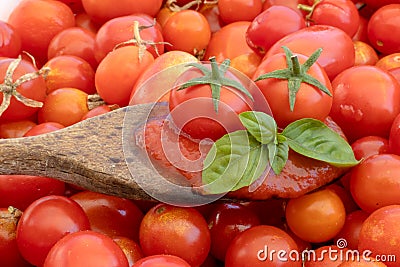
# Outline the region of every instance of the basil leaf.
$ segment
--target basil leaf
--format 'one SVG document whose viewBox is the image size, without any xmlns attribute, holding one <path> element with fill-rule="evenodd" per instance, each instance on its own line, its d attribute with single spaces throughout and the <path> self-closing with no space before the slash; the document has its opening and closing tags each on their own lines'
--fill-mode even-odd
<svg viewBox="0 0 400 267">
<path fill-rule="evenodd" d="M 282 170 L 286 164 L 288 158 L 289 148 L 287 142 L 278 142 L 278 144 L 274 144 L 268 145 L 269 151 L 269 161 L 272 168 L 275 173 L 276 174 L 280 174 Z"/>
<path fill-rule="evenodd" d="M 263 144 L 268 144 L 271 142 L 275 141 L 277 130 L 277 126 L 275 120 L 269 115 L 265 113 L 253 111 L 243 112 L 243 113 L 239 114 L 239 118 L 245 127 L 251 135 L 255 137 L 255 139 Z"/>
<path fill-rule="evenodd" d="M 262 175 L 268 163 L 268 150 L 266 146 L 261 144 L 252 136 L 247 131 L 239 130 L 225 135 L 215 142 L 204 160 L 204 168 L 202 172 L 202 179 L 204 186 L 203 188 L 206 193 L 215 194 L 220 194 L 236 190 L 251 184 Z"/>
<path fill-rule="evenodd" d="M 337 133 L 332 130 L 322 122 L 314 119 L 307 118 L 305 119 L 301 119 L 291 123 L 285 128 L 281 134 L 287 139 L 286 141 L 290 148 L 298 153 L 308 157 L 323 161 L 335 166 L 342 167 L 350 167 L 358 164 L 360 162 L 356 160 L 350 145 Z"/>
</svg>

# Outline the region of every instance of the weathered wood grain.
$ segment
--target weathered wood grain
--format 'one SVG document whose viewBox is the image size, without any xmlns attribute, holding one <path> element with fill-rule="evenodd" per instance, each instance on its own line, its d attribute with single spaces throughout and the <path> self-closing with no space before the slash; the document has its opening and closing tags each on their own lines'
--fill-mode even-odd
<svg viewBox="0 0 400 267">
<path fill-rule="evenodd" d="M 70 183 L 78 185 L 90 190 L 135 199 L 152 199 L 136 183 L 132 177 L 126 163 L 122 139 L 125 114 L 130 113 L 129 119 L 130 127 L 140 126 L 144 124 L 152 107 L 151 103 L 121 108 L 103 115 L 89 119 L 58 131 L 38 136 L 22 138 L 0 140 L 0 174 L 18 174 L 48 176 Z M 148 168 L 144 166 L 138 157 L 134 157 L 127 159 L 135 166 L 135 173 L 140 176 L 148 174 Z M 167 107 L 160 105 L 161 110 Z M 154 190 L 163 190 L 158 187 Z M 155 113 L 159 112 L 155 109 Z"/>
</svg>

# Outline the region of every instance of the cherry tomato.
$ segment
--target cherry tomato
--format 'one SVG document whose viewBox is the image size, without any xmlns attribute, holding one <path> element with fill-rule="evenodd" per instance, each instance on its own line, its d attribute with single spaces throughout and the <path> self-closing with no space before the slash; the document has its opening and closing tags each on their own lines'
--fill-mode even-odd
<svg viewBox="0 0 400 267">
<path fill-rule="evenodd" d="M 364 0 L 365 4 L 371 8 L 373 9 L 377 9 L 384 6 L 392 4 L 398 4 L 399 2 L 399 0 Z"/>
<path fill-rule="evenodd" d="M 379 208 L 393 204 L 400 204 L 400 184 L 399 180 L 400 172 L 400 156 L 391 154 L 380 154 L 378 155 L 370 156 L 353 169 L 350 182 L 350 187 L 352 195 L 356 203 L 364 210 L 370 213 Z M 383 195 L 382 192 L 386 192 Z"/>
<path fill-rule="evenodd" d="M 16 239 L 16 231 L 18 220 L 21 215 L 21 212 L 14 208 L 10 207 L 11 208 L 0 208 L 0 262 L 2 267 L 16 267 L 14 266 L 23 267 L 27 267 L 32 266 L 24 260 L 19 251 L 17 246 Z"/>
<path fill-rule="evenodd" d="M 339 239 L 343 239 L 347 241 L 347 245 L 346 247 L 352 250 L 356 250 L 358 249 L 359 237 L 360 232 L 363 222 L 368 218 L 369 214 L 369 213 L 366 212 L 361 210 L 357 210 L 347 214 L 346 217 L 345 222 L 343 227 L 334 239 L 337 243 Z"/>
<path fill-rule="evenodd" d="M 86 93 L 91 94 L 95 93 L 96 90 L 94 85 L 94 81 L 95 73 L 93 69 L 89 63 L 83 59 L 75 56 L 66 55 L 68 56 L 57 56 L 49 60 L 44 66 L 50 68 L 50 70 L 46 78 L 47 92 L 48 94 L 55 90 L 61 88 L 70 87 L 82 90 Z"/>
<path fill-rule="evenodd" d="M 24 134 L 24 137 L 33 136 L 34 136 L 47 133 L 58 130 L 64 128 L 64 127 L 62 124 L 54 122 L 45 122 L 47 123 L 42 123 L 34 126 Z"/>
<path fill-rule="evenodd" d="M 43 197 L 33 202 L 24 212 L 19 221 L 17 228 L 17 241 L 18 247 L 23 257 L 32 264 L 38 266 L 42 266 L 48 253 L 56 242 L 66 235 L 76 232 L 89 229 L 90 227 L 88 218 L 80 206 L 75 202 L 65 197 L 52 195 Z"/>
<path fill-rule="evenodd" d="M 233 203 L 224 203 L 216 206 L 214 210 L 209 216 L 208 221 L 211 237 L 211 254 L 219 260 L 224 261 L 226 252 L 230 243 L 237 235 L 250 228 L 260 224 L 260 220 L 256 214 L 250 209 L 242 205 Z"/>
<path fill-rule="evenodd" d="M 257 69 L 261 62 L 261 57 L 255 53 L 251 53 L 247 54 L 239 55 L 231 60 L 231 67 L 236 69 L 247 76 L 247 77 L 252 78 Z"/>
<path fill-rule="evenodd" d="M 400 4 L 392 4 L 381 7 L 377 10 L 372 16 L 369 20 L 368 27 L 368 36 L 372 46 L 380 52 L 384 54 L 389 54 L 393 53 L 400 52 L 400 42 L 397 37 L 400 33 Z"/>
<path fill-rule="evenodd" d="M 269 266 L 273 267 L 282 266 L 287 266 L 296 267 L 301 266 L 301 260 L 297 260 L 293 261 L 293 258 L 289 258 L 289 253 L 298 249 L 297 245 L 291 237 L 287 233 L 280 229 L 273 226 L 263 225 L 255 226 L 237 235 L 228 248 L 225 259 L 225 267 L 248 267 Z M 281 253 L 279 258 L 276 253 L 271 255 L 272 250 L 277 252 L 279 251 L 283 251 L 286 253 Z"/>
<path fill-rule="evenodd" d="M 246 32 L 246 40 L 248 45 L 258 54 L 263 55 L 267 52 L 272 45 L 282 38 L 291 33 L 298 31 L 306 26 L 305 21 L 301 14 L 286 6 L 276 6 L 274 5 L 261 13 L 252 21 Z M 275 26 L 279 24 L 279 27 Z M 268 34 L 264 33 L 268 32 Z"/>
<path fill-rule="evenodd" d="M 22 120 L 18 121 L 10 122 L 5 122 L 0 124 L 0 138 L 15 138 L 22 137 L 31 129 L 35 126 L 36 126 L 36 123 L 30 120 Z"/>
<path fill-rule="evenodd" d="M 65 188 L 65 184 L 62 182 L 51 178 L 38 176 L 18 175 L 0 175 L 0 207 L 5 207 L 12 206 L 19 209 L 23 211 L 34 201 L 42 197 L 50 195 L 63 195 Z"/>
<path fill-rule="evenodd" d="M 78 89 L 74 88 L 70 88 L 65 88 L 57 89 L 51 92 L 46 98 L 43 106 L 40 110 L 38 116 L 39 123 L 50 122 L 56 122 L 61 124 L 65 126 L 69 126 L 75 123 L 80 121 L 84 115 L 88 112 L 87 100 L 88 94 Z"/>
<path fill-rule="evenodd" d="M 141 13 L 154 17 L 158 11 L 161 7 L 163 0 L 135 0 L 137 1 L 124 0 L 118 1 L 118 5 L 112 0 L 104 0 L 100 2 L 96 0 L 82 0 L 83 7 L 86 12 L 92 19 L 94 21 L 100 25 L 111 19 L 122 16 Z"/>
<path fill-rule="evenodd" d="M 21 37 L 19 33 L 14 29 L 14 27 L 7 23 L 2 21 L 0 21 L 0 56 L 3 57 L 8 57 L 13 58 L 18 56 L 21 52 Z"/>
<path fill-rule="evenodd" d="M 211 35 L 211 31 L 210 26 L 206 18 L 199 12 L 192 10 L 184 10 L 176 13 L 167 20 L 163 28 L 163 34 L 165 41 L 172 45 L 164 47 L 169 51 L 174 50 L 178 50 L 186 52 L 196 56 L 202 56 L 210 41 Z"/>
<path fill-rule="evenodd" d="M 46 94 L 46 85 L 44 80 L 42 77 L 38 77 L 23 83 L 16 88 L 17 93 L 18 92 L 27 98 L 42 102 L 45 100 Z M 0 115 L 0 120 L 5 120 L 14 121 L 26 119 L 38 112 L 38 107 L 29 107 L 22 103 L 16 100 L 12 95 L 10 104 L 3 114 Z M 21 60 L 13 73 L 12 78 L 13 85 L 7 86 L 9 90 L 15 89 L 15 83 L 17 79 L 26 74 L 31 73 L 37 72 L 38 70 L 33 64 L 25 60 Z M 9 66 L 15 59 L 8 58 L 0 59 L 0 83 L 4 84 L 6 73 Z M 1 104 L 3 101 L 3 93 L 0 93 L 0 97 Z"/>
<path fill-rule="evenodd" d="M 384 263 L 389 267 L 395 267 L 399 264 L 394 260 L 400 258 L 400 242 L 396 242 L 396 240 L 400 240 L 400 233 L 398 225 L 400 218 L 400 205 L 391 205 L 379 209 L 373 212 L 364 222 L 360 232 L 358 249 L 362 252 L 365 250 L 370 250 L 373 254 L 370 256 L 377 257 L 387 255 L 392 255 L 391 258 L 386 257 L 386 261 Z"/>
<path fill-rule="evenodd" d="M 146 51 L 141 59 L 139 59 L 139 48 L 135 46 L 126 46 L 117 49 L 109 53 L 100 63 L 95 74 L 95 85 L 98 93 L 103 100 L 108 104 L 116 104 L 122 107 L 128 105 L 131 92 L 137 80 L 142 72 L 153 63 L 154 59 L 150 52 Z"/>
<path fill-rule="evenodd" d="M 224 25 L 225 25 L 220 16 L 220 12 L 218 8 L 218 2 L 217 4 L 203 5 L 200 11 L 205 17 L 209 23 L 211 32 L 214 33 L 221 29 Z"/>
<path fill-rule="evenodd" d="M 360 16 L 359 26 L 357 32 L 353 35 L 352 40 L 355 41 L 360 41 L 370 44 L 368 37 L 368 29 L 367 31 L 368 25 L 368 19 L 364 18 L 365 17 Z"/>
<path fill-rule="evenodd" d="M 164 48 L 162 30 L 159 24 L 154 25 L 154 20 L 151 16 L 143 14 L 138 14 L 126 16 L 118 17 L 110 20 L 101 26 L 96 35 L 95 42 L 95 59 L 99 62 L 110 52 L 125 42 L 131 41 L 131 45 L 141 46 L 147 49 L 153 56 L 155 58 L 164 53 Z M 140 30 L 140 27 L 148 27 L 143 29 Z M 135 27 L 139 27 L 136 30 Z"/>
<path fill-rule="evenodd" d="M 325 188 L 332 191 L 339 196 L 339 197 L 342 201 L 343 204 L 345 208 L 346 214 L 347 214 L 359 209 L 358 205 L 355 203 L 349 190 L 338 184 L 334 183 L 327 186 Z"/>
<path fill-rule="evenodd" d="M 82 0 L 57 0 L 64 3 L 69 6 L 74 13 L 75 14 L 83 11 L 83 9 Z"/>
<path fill-rule="evenodd" d="M 359 26 L 359 14 L 357 8 L 354 3 L 350 0 L 321 0 L 316 4 L 311 7 L 302 5 L 299 6 L 300 9 L 305 9 L 311 12 L 307 16 L 310 25 L 330 25 L 338 28 L 344 31 L 352 38 L 357 31 Z"/>
<path fill-rule="evenodd" d="M 136 242 L 126 237 L 114 237 L 113 240 L 121 248 L 125 255 L 128 261 L 129 265 L 130 266 L 131 266 L 142 258 L 144 257 L 142 250 L 140 247 L 140 245 Z"/>
<path fill-rule="evenodd" d="M 82 207 L 89 219 L 91 227 L 91 230 L 97 231 L 112 237 L 120 236 L 127 237 L 134 240 L 138 240 L 139 227 L 143 216 L 143 214 L 136 205 L 127 199 L 107 195 L 89 191 L 83 191 L 85 192 L 80 192 L 70 197 L 70 198 L 78 203 Z"/>
<path fill-rule="evenodd" d="M 169 97 L 169 92 L 161 92 L 154 89 L 153 86 L 149 86 L 148 83 L 156 73 L 173 66 L 176 66 L 180 64 L 198 62 L 197 58 L 190 54 L 191 53 L 175 50 L 177 51 L 169 51 L 157 57 L 151 65 L 141 73 L 136 82 L 131 93 L 129 104 L 138 104 L 156 102 L 168 101 Z"/>
<path fill-rule="evenodd" d="M 227 24 L 234 22 L 241 21 L 252 21 L 255 17 L 261 13 L 262 9 L 262 4 L 263 4 L 261 0 L 219 0 L 217 5 L 219 10 L 220 16 L 223 22 Z"/>
<path fill-rule="evenodd" d="M 286 218 L 289 228 L 298 236 L 302 239 L 314 243 L 318 243 L 327 241 L 333 238 L 340 231 L 344 224 L 346 215 L 344 206 L 337 194 L 330 190 L 326 189 L 322 189 L 313 193 L 307 194 L 301 197 L 292 199 L 289 200 L 286 207 Z M 320 229 L 317 232 L 316 229 Z"/>
<path fill-rule="evenodd" d="M 128 261 L 120 247 L 109 237 L 100 233 L 88 230 L 89 231 L 79 231 L 65 236 L 54 245 L 49 252 L 43 266 L 46 267 L 84 267 L 88 266 L 109 267 L 128 267 Z"/>
<path fill-rule="evenodd" d="M 188 262 L 192 266 L 200 266 L 206 259 L 210 249 L 210 233 L 208 229 L 207 223 L 200 213 L 195 208 L 185 208 L 172 206 L 165 204 L 159 204 L 148 211 L 142 221 L 139 232 L 140 244 L 145 255 L 170 254 L 180 257 Z"/>
<path fill-rule="evenodd" d="M 271 78 L 260 80 L 256 82 L 271 108 L 272 113 L 279 127 L 284 127 L 295 120 L 303 118 L 313 118 L 323 120 L 328 116 L 332 105 L 332 97 L 323 92 L 319 88 L 304 82 L 302 82 L 295 98 L 295 102 L 293 110 L 291 110 L 289 100 L 289 87 L 287 79 L 280 79 Z M 280 53 L 266 58 L 261 63 L 253 76 L 253 80 L 264 74 L 277 70 L 287 68 L 286 57 L 284 53 Z M 307 73 L 322 83 L 332 93 L 331 84 L 327 74 L 321 66 L 317 64 L 313 64 Z M 302 65 L 308 58 L 300 54 L 295 54 Z"/>
<path fill-rule="evenodd" d="M 335 27 L 326 25 L 314 25 L 289 34 L 278 41 L 269 49 L 264 58 L 267 58 L 275 54 L 283 52 L 282 46 L 287 46 L 293 53 L 297 53 L 309 56 L 317 50 L 317 49 L 322 48 L 323 52 L 317 61 L 325 70 L 328 76 L 331 80 L 341 72 L 348 68 L 353 66 L 355 61 L 355 54 L 353 40 L 341 30 Z"/>
<path fill-rule="evenodd" d="M 219 30 L 213 34 L 208 44 L 206 51 L 204 55 L 204 59 L 207 60 L 211 57 L 215 55 L 217 62 L 221 62 L 227 58 L 232 59 L 238 56 L 251 53 L 253 51 L 248 45 L 246 41 L 246 32 L 251 22 L 242 21 L 244 22 L 237 22 L 231 23 L 223 27 Z"/>
<path fill-rule="evenodd" d="M 379 58 L 375 50 L 369 45 L 368 44 L 361 41 L 354 41 L 355 55 L 355 66 L 362 65 L 374 65 L 378 62 Z"/>
<path fill-rule="evenodd" d="M 394 77 L 385 71 L 373 66 L 357 66 L 346 70 L 341 73 L 332 81 L 333 93 L 333 103 L 330 115 L 335 122 L 341 127 L 349 141 L 352 142 L 362 137 L 372 135 L 388 138 L 391 125 L 397 115 L 400 111 L 400 85 Z"/>
<path fill-rule="evenodd" d="M 378 154 L 382 154 L 390 152 L 389 151 L 389 141 L 385 138 L 384 138 L 377 136 L 367 136 L 359 139 L 352 143 L 351 146 L 353 150 L 356 159 L 358 160 L 365 159 L 370 156 Z"/>
<path fill-rule="evenodd" d="M 300 15 L 305 15 L 305 12 L 299 10 L 298 5 L 301 4 L 307 4 L 307 0 L 265 0 L 263 4 L 263 12 L 272 6 L 285 6 L 290 8 L 295 11 Z"/>
<path fill-rule="evenodd" d="M 144 258 L 135 263 L 132 267 L 148 267 L 152 266 L 173 267 L 190 267 L 191 265 L 181 258 L 178 257 L 173 255 L 153 255 Z"/>
<path fill-rule="evenodd" d="M 89 119 L 90 118 L 107 113 L 113 110 L 115 106 L 103 105 L 96 107 L 90 110 L 83 116 L 81 120 Z"/>
<path fill-rule="evenodd" d="M 51 40 L 55 35 L 63 30 L 75 25 L 74 15 L 70 8 L 65 4 L 59 1 L 37 0 L 23 0 L 12 12 L 7 22 L 12 25 L 21 36 L 22 44 L 22 50 L 30 53 L 40 62 L 45 62 L 47 58 L 47 49 Z"/>
<path fill-rule="evenodd" d="M 170 91 L 169 105 L 169 109 L 171 113 L 171 118 L 176 126 L 191 137 L 198 140 L 209 138 L 215 141 L 228 132 L 241 129 L 241 125 L 238 116 L 242 112 L 251 110 L 253 106 L 252 102 L 244 93 L 226 86 L 221 87 L 218 113 L 215 111 L 210 84 L 192 86 L 183 90 L 174 89 Z M 191 68 L 179 76 L 175 83 L 176 87 L 194 78 L 203 76 L 203 74 L 198 68 Z M 228 71 L 225 76 L 240 83 L 240 81 L 232 72 Z M 211 65 L 204 65 L 209 68 Z"/>
<path fill-rule="evenodd" d="M 48 46 L 47 56 L 49 60 L 57 56 L 69 55 L 78 57 L 84 60 L 89 63 L 94 70 L 97 68 L 98 63 L 95 57 L 95 34 L 89 30 L 79 27 L 71 27 L 60 32 L 56 35 L 52 39 Z"/>
<path fill-rule="evenodd" d="M 393 53 L 388 55 L 381 58 L 376 62 L 375 66 L 380 68 L 384 70 L 389 70 L 400 67 L 400 52 L 398 53 Z"/>
</svg>

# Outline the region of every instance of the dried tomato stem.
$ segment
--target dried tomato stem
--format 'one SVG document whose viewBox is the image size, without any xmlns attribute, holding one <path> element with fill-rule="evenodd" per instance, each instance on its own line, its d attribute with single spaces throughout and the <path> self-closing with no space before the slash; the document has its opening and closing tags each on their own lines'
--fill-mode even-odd
<svg viewBox="0 0 400 267">
<path fill-rule="evenodd" d="M 175 0 L 168 0 L 166 3 L 166 7 L 170 10 L 174 12 L 178 12 L 180 11 L 189 9 L 194 6 L 197 5 L 196 10 L 200 7 L 200 5 L 202 2 L 202 0 L 194 0 L 188 3 L 181 7 L 176 4 L 177 1 Z"/>
</svg>

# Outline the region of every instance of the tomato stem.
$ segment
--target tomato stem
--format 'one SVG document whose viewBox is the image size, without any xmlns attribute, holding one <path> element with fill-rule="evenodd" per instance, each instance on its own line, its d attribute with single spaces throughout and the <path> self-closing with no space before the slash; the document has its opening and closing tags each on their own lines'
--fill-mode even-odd
<svg viewBox="0 0 400 267">
<path fill-rule="evenodd" d="M 188 3 L 181 7 L 177 5 L 176 0 L 167 0 L 166 5 L 167 8 L 173 12 L 178 12 L 180 11 L 189 9 L 194 6 L 197 5 L 197 6 L 195 10 L 198 10 L 202 1 L 203 0 L 194 0 Z"/>
<path fill-rule="evenodd" d="M 293 74 L 296 76 L 301 76 L 301 66 L 299 62 L 298 57 L 295 55 L 291 56 L 290 58 L 292 62 L 293 70 Z"/>
<path fill-rule="evenodd" d="M 297 8 L 303 11 L 309 12 L 308 13 L 305 17 L 308 24 L 311 20 L 312 22 L 312 16 L 316 7 L 322 0 L 315 0 L 312 6 L 310 6 L 302 4 L 298 4 Z"/>
<path fill-rule="evenodd" d="M 221 89 L 222 86 L 229 87 L 236 89 L 243 93 L 253 101 L 254 100 L 252 96 L 248 90 L 239 82 L 235 80 L 225 77 L 225 73 L 226 73 L 230 65 L 230 60 L 228 59 L 224 60 L 219 66 L 215 58 L 216 57 L 211 57 L 210 60 L 211 70 L 205 66 L 201 64 L 197 63 L 191 63 L 186 66 L 194 67 L 200 70 L 203 74 L 203 76 L 191 79 L 180 86 L 177 90 L 182 90 L 193 86 L 206 84 L 210 85 L 211 90 L 212 94 L 212 98 L 215 112 L 218 113 L 218 109 Z"/>
<path fill-rule="evenodd" d="M 3 98 L 2 102 L 0 106 L 0 117 L 9 106 L 11 102 L 11 98 L 14 96 L 16 100 L 22 103 L 27 106 L 36 108 L 37 107 L 42 107 L 43 103 L 26 97 L 19 93 L 17 89 L 20 85 L 24 83 L 40 77 L 46 78 L 48 73 L 49 73 L 50 69 L 46 67 L 39 70 L 35 72 L 25 74 L 20 77 L 14 82 L 13 79 L 13 75 L 16 69 L 22 60 L 21 56 L 12 61 L 8 67 L 4 78 L 4 82 L 0 86 L 0 90 L 3 94 Z"/>
</svg>

